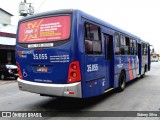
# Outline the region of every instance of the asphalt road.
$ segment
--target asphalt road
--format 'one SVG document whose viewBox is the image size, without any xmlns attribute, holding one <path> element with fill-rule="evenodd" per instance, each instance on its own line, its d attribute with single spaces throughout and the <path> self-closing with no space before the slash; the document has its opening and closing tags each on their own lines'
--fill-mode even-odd
<svg viewBox="0 0 160 120">
<path fill-rule="evenodd" d="M 123 92 L 119 93 L 118 93 L 114 90 L 104 95 L 90 99 L 81 100 L 79 99 L 58 98 L 52 97 L 44 97 L 40 96 L 37 94 L 21 91 L 19 91 L 17 83 L 15 80 L 11 80 L 1 81 L 0 79 L 0 111 L 51 111 L 54 113 L 48 113 L 49 116 L 53 116 L 54 117 L 50 117 L 36 118 L 39 120 L 62 120 L 60 119 L 69 120 L 73 119 L 84 120 L 84 119 L 91 120 L 89 119 L 120 120 L 160 120 L 160 118 L 156 117 L 115 117 L 98 117 L 99 113 L 100 112 L 92 112 L 94 113 L 84 112 L 80 113 L 77 111 L 160 111 L 160 62 L 156 62 L 158 63 L 152 63 L 152 66 L 151 71 L 146 74 L 145 78 L 135 80 L 129 83 L 128 83 L 126 88 Z M 17 120 L 17 118 L 0 118 L 1 119 L 8 120 Z M 83 116 L 90 114 L 94 116 L 95 117 L 85 117 Z M 35 118 L 18 118 L 23 119 L 30 120 Z M 62 110 L 65 112 L 60 112 Z M 96 116 L 97 113 L 97 118 Z"/>
</svg>

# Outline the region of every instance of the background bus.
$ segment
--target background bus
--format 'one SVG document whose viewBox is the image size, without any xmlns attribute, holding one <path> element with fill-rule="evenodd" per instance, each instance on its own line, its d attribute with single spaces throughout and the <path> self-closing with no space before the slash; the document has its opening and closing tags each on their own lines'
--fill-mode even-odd
<svg viewBox="0 0 160 120">
<path fill-rule="evenodd" d="M 19 71 L 18 85 L 20 90 L 22 90 L 49 96 L 58 96 L 69 97 L 84 98 L 96 96 L 103 94 L 117 87 L 119 91 L 123 91 L 125 87 L 125 83 L 136 78 L 142 76 L 142 78 L 149 69 L 150 71 L 150 53 L 149 44 L 145 42 L 138 37 L 120 29 L 112 25 L 79 10 L 57 10 L 33 15 L 20 20 L 18 25 L 16 47 L 16 58 Z"/>
</svg>

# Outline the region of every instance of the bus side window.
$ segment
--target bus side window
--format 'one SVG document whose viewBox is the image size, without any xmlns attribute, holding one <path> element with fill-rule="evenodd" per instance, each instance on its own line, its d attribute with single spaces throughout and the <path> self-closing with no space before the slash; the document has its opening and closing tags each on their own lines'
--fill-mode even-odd
<svg viewBox="0 0 160 120">
<path fill-rule="evenodd" d="M 147 49 L 148 51 L 147 46 L 147 44 L 143 43 L 142 46 L 142 53 L 143 55 L 147 55 Z"/>
<path fill-rule="evenodd" d="M 146 43 L 145 45 L 145 54 L 146 56 L 148 52 L 148 48 Z"/>
<path fill-rule="evenodd" d="M 112 39 L 113 39 L 111 35 L 104 34 L 104 38 L 105 50 L 105 59 L 107 60 L 111 60 L 112 58 L 112 53 L 111 50 L 112 52 L 112 47 L 113 43 L 112 45 Z"/>
<path fill-rule="evenodd" d="M 115 33 L 114 38 L 114 43 L 115 51 L 115 55 L 120 55 L 121 53 L 120 49 L 120 45 L 119 34 L 117 33 Z"/>
<path fill-rule="evenodd" d="M 130 54 L 133 55 L 134 55 L 134 48 L 135 50 L 134 45 L 134 41 L 131 37 L 130 40 Z"/>
<path fill-rule="evenodd" d="M 121 40 L 120 41 L 121 45 L 120 49 L 121 47 L 120 51 L 121 49 L 121 54 L 124 55 L 126 54 L 126 47 L 125 49 L 126 45 L 126 42 L 125 37 L 121 35 Z"/>
<path fill-rule="evenodd" d="M 138 52 L 137 47 L 137 42 L 134 38 L 133 43 L 134 51 L 134 55 L 137 55 L 137 50 Z"/>
<path fill-rule="evenodd" d="M 145 55 L 149 54 L 148 53 L 148 47 L 146 43 L 145 45 Z"/>
<path fill-rule="evenodd" d="M 137 55 L 137 44 L 135 39 L 131 38 L 130 39 L 130 51 L 131 55 Z"/>
<path fill-rule="evenodd" d="M 89 23 L 85 23 L 85 48 L 86 54 L 101 54 L 102 52 L 101 36 L 100 27 L 99 27 L 96 25 Z"/>
<path fill-rule="evenodd" d="M 126 54 L 129 55 L 130 55 L 130 41 L 129 37 L 125 37 L 126 43 L 126 48 L 125 46 L 126 50 Z"/>
<path fill-rule="evenodd" d="M 126 36 L 121 35 L 121 41 L 120 39 L 121 47 L 120 46 L 122 55 L 130 55 L 131 53 L 131 48 L 130 43 L 131 45 L 129 37 L 124 37 Z"/>
<path fill-rule="evenodd" d="M 142 55 L 144 55 L 144 43 L 142 43 Z"/>
</svg>

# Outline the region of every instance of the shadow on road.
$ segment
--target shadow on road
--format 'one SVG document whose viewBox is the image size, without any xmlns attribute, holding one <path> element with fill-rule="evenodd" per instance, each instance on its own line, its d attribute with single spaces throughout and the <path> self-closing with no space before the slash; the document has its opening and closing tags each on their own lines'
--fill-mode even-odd
<svg viewBox="0 0 160 120">
<path fill-rule="evenodd" d="M 87 109 L 94 106 L 95 105 L 96 105 L 102 101 L 106 100 L 107 99 L 112 96 L 115 92 L 115 90 L 114 90 L 112 91 L 111 91 L 103 95 L 102 95 L 95 97 L 83 99 L 73 98 L 54 98 L 54 96 L 52 100 L 51 98 L 50 100 L 43 103 L 44 104 L 39 104 L 39 108 L 40 107 L 46 110 L 50 110 L 53 111 L 51 110 L 66 111 L 74 111 L 72 110 L 78 111 L 83 110 L 87 108 Z"/>
<path fill-rule="evenodd" d="M 8 77 L 7 79 L 3 80 L 0 79 L 0 81 L 15 81 L 17 80 L 13 77 Z"/>
</svg>

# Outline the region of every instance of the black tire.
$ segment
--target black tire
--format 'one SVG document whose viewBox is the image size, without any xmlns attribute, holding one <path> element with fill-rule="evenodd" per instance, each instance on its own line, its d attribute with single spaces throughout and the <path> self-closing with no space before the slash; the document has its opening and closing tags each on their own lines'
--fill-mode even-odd
<svg viewBox="0 0 160 120">
<path fill-rule="evenodd" d="M 1 80 L 5 80 L 6 78 L 4 74 L 1 74 L 0 77 Z"/>
<path fill-rule="evenodd" d="M 118 92 L 122 92 L 125 88 L 126 84 L 126 77 L 124 72 L 121 72 L 120 76 L 119 77 L 118 90 Z"/>
<path fill-rule="evenodd" d="M 19 78 L 16 76 L 15 79 L 16 80 Z"/>
</svg>

